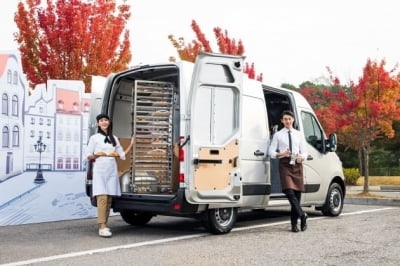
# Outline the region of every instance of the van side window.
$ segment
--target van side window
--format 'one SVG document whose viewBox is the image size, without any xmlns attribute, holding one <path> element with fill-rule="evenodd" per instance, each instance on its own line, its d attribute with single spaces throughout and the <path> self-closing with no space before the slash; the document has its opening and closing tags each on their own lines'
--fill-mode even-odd
<svg viewBox="0 0 400 266">
<path fill-rule="evenodd" d="M 301 115 L 302 122 L 304 129 L 304 134 L 307 142 L 317 149 L 321 151 L 323 140 L 323 135 L 322 130 L 313 114 L 305 112 L 302 112 Z"/>
</svg>

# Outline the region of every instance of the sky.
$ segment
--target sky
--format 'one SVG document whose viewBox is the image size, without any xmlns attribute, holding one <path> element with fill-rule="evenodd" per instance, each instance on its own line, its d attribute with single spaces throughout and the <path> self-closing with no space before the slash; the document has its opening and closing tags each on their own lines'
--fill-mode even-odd
<svg viewBox="0 0 400 266">
<path fill-rule="evenodd" d="M 400 17 L 395 0 L 366 0 L 362 1 L 352 0 L 266 0 L 262 1 L 256 0 L 241 1 L 237 0 L 204 0 L 200 1 L 180 0 L 126 0 L 131 7 L 131 17 L 127 27 L 130 31 L 132 60 L 131 65 L 166 62 L 170 56 L 178 57 L 177 53 L 168 39 L 168 35 L 172 34 L 176 37 L 184 37 L 187 43 L 196 38 L 190 26 L 192 20 L 196 20 L 202 31 L 211 42 L 212 48 L 217 51 L 213 30 L 216 26 L 228 31 L 228 36 L 244 42 L 246 62 L 255 64 L 256 73 L 263 73 L 263 83 L 273 86 L 280 86 L 283 82 L 297 86 L 306 81 L 325 82 L 329 76 L 327 66 L 345 84 L 358 80 L 368 59 L 379 60 L 385 59 L 387 70 L 393 69 L 400 61 L 400 37 L 399 33 Z M 0 11 L 0 51 L 17 49 L 17 45 L 13 40 L 13 32 L 18 31 L 13 19 L 18 0 L 3 1 Z"/>
</svg>

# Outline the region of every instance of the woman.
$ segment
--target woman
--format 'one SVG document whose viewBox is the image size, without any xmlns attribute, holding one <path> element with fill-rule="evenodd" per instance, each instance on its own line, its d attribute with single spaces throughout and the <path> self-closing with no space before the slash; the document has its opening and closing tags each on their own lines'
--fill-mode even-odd
<svg viewBox="0 0 400 266">
<path fill-rule="evenodd" d="M 88 152 L 87 159 L 93 161 L 93 183 L 92 188 L 94 198 L 96 196 L 99 231 L 99 236 L 104 237 L 111 237 L 112 235 L 111 231 L 107 226 L 112 200 L 112 196 L 120 196 L 121 192 L 118 174 L 117 164 L 114 156 L 119 156 L 120 159 L 125 160 L 125 156 L 132 148 L 134 141 L 133 136 L 127 149 L 124 151 L 117 137 L 112 134 L 112 124 L 108 115 L 104 114 L 99 114 L 96 118 L 98 126 L 98 132 L 90 137 L 88 145 Z"/>
</svg>

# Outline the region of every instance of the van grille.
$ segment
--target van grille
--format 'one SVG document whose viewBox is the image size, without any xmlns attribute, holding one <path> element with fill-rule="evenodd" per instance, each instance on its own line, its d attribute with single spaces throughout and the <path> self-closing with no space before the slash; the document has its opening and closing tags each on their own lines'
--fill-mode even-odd
<svg viewBox="0 0 400 266">
<path fill-rule="evenodd" d="M 132 155 L 132 171 L 131 176 L 133 177 L 132 184 L 133 192 L 140 193 L 172 193 L 172 170 L 173 156 L 172 139 L 174 90 L 172 83 L 147 81 L 136 80 L 135 85 L 132 106 L 133 121 L 132 126 L 136 142 L 133 148 Z"/>
</svg>

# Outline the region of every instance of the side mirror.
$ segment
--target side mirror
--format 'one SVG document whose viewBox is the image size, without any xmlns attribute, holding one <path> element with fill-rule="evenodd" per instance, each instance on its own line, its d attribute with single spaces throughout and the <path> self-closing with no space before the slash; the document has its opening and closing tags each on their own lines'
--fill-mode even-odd
<svg viewBox="0 0 400 266">
<path fill-rule="evenodd" d="M 329 144 L 328 151 L 333 152 L 335 152 L 337 148 L 337 137 L 335 133 L 333 133 L 329 135 L 329 139 L 328 146 Z"/>
</svg>

